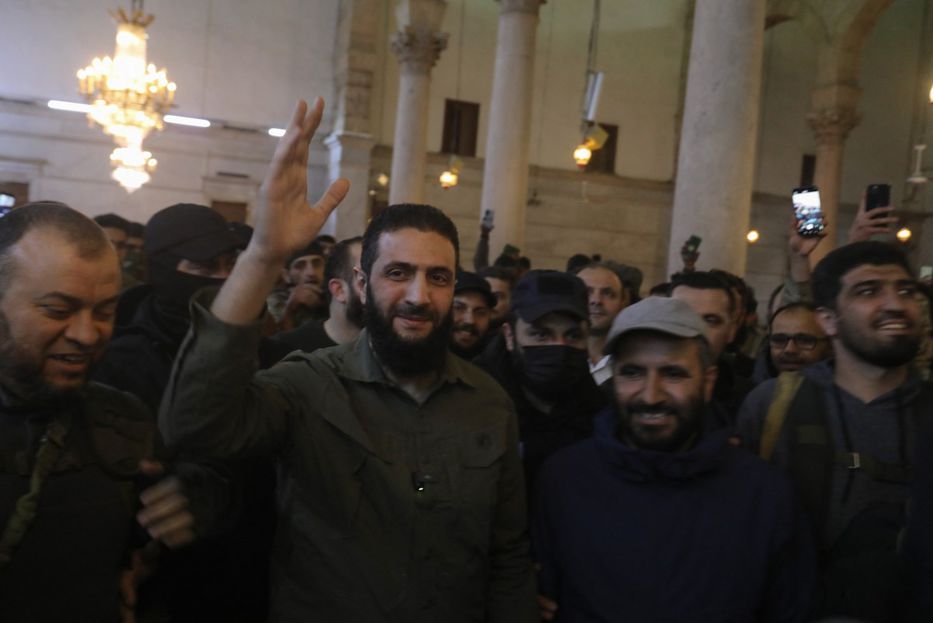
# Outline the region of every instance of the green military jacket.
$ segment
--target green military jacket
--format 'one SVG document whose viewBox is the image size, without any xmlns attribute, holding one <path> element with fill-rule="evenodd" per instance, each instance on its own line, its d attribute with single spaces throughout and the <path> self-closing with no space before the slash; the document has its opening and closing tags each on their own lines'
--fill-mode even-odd
<svg viewBox="0 0 933 623">
<path fill-rule="evenodd" d="M 270 370 L 255 373 L 259 328 L 225 325 L 195 303 L 191 333 L 182 348 L 159 416 L 165 441 L 189 452 L 221 458 L 273 454 L 279 463 L 279 517 L 273 561 L 272 620 L 378 623 L 534 622 L 538 620 L 526 527 L 526 507 L 514 409 L 505 392 L 487 374 L 449 354 L 438 384 L 420 405 L 387 377 L 370 348 L 366 331 L 353 343 L 309 354 L 295 353 Z"/>
</svg>

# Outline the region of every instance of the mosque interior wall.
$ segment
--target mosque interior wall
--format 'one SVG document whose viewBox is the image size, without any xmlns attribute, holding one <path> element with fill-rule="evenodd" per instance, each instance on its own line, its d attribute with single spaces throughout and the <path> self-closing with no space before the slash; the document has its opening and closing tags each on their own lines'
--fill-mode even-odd
<svg viewBox="0 0 933 623">
<path fill-rule="evenodd" d="M 157 17 L 150 31 L 149 58 L 179 84 L 176 113 L 226 122 L 206 130 L 170 126 L 145 142 L 160 163 L 151 183 L 129 195 L 109 179 L 110 140 L 78 114 L 53 111 L 32 103 L 54 98 L 79 102 L 74 72 L 95 56 L 112 53 L 114 27 L 106 12 L 115 0 L 83 0 L 80 12 L 67 0 L 0 0 L 5 32 L 0 45 L 0 71 L 0 181 L 29 182 L 31 199 L 60 199 L 89 214 L 116 212 L 141 222 L 161 208 L 176 202 L 244 201 L 251 207 L 276 141 L 264 129 L 284 125 L 297 97 L 334 99 L 336 27 L 341 3 L 334 0 L 294 0 L 186 2 L 151 0 L 144 6 Z M 584 2 L 547 2 L 542 8 L 537 37 L 525 251 L 537 267 L 561 268 L 573 252 L 595 253 L 643 268 L 646 287 L 663 279 L 673 186 L 689 3 L 685 0 L 658 2 L 620 0 L 603 4 L 597 66 L 607 74 L 598 120 L 620 126 L 615 175 L 577 172 L 569 155 L 579 139 L 579 115 L 591 15 Z M 907 184 L 914 142 L 931 142 L 931 105 L 918 106 L 924 5 L 930 0 L 897 0 L 883 15 L 864 47 L 861 66 L 861 122 L 851 133 L 845 147 L 840 224 L 846 230 L 865 183 L 891 181 L 895 203 L 911 197 L 912 225 L 926 250 L 919 263 L 933 264 L 933 227 L 924 227 L 924 190 L 910 197 Z M 448 212 L 461 230 L 464 264 L 468 265 L 476 243 L 498 8 L 491 0 L 449 0 L 443 26 L 450 39 L 432 74 L 428 127 L 428 170 L 425 199 Z M 788 192 L 799 183 L 802 155 L 815 152 L 815 141 L 806 121 L 811 89 L 815 86 L 816 42 L 793 20 L 766 31 L 761 115 L 751 225 L 761 231 L 761 241 L 749 248 L 748 277 L 763 298 L 780 281 L 790 210 Z M 397 28 L 390 0 L 375 0 L 374 43 L 384 52 L 373 77 L 370 124 L 376 145 L 372 155 L 372 175 L 390 170 L 399 66 L 387 43 Z M 477 158 L 466 158 L 459 186 L 445 191 L 436 182 L 448 159 L 440 150 L 444 104 L 446 98 L 480 103 Z M 332 106 L 310 151 L 311 193 L 320 193 L 326 184 L 328 152 L 322 141 L 334 126 Z M 385 191 L 373 186 L 378 199 Z"/>
</svg>

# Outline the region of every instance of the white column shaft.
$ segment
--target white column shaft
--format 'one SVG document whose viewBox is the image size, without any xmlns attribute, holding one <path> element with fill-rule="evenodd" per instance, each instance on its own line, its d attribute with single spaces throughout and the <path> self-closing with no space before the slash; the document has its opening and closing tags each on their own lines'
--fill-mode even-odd
<svg viewBox="0 0 933 623">
<path fill-rule="evenodd" d="M 504 0 L 499 19 L 492 95 L 489 107 L 489 121 L 486 145 L 481 207 L 481 213 L 488 209 L 495 213 L 495 227 L 491 235 L 490 252 L 492 261 L 507 243 L 520 247 L 524 246 L 525 215 L 529 170 L 530 130 L 535 46 L 539 2 L 525 2 L 524 11 L 510 5 L 521 4 Z"/>
<path fill-rule="evenodd" d="M 695 14 L 668 255 L 668 274 L 682 268 L 681 248 L 686 239 L 695 234 L 703 238 L 698 266 L 702 268 L 721 268 L 740 275 L 745 271 L 747 244 L 745 237 L 749 224 L 754 177 L 762 68 L 763 34 L 765 23 L 765 0 L 698 0 Z"/>
</svg>

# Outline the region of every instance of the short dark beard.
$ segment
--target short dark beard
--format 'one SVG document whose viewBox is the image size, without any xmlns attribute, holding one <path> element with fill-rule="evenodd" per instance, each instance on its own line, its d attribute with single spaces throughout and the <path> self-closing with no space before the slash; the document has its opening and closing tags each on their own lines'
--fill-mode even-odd
<svg viewBox="0 0 933 623">
<path fill-rule="evenodd" d="M 911 362 L 918 355 L 920 344 L 920 336 L 897 335 L 889 342 L 883 342 L 866 335 L 859 330 L 850 328 L 840 314 L 837 324 L 838 338 L 846 349 L 858 358 L 874 366 L 889 369 L 901 367 Z M 905 318 L 905 322 L 910 322 Z"/>
<path fill-rule="evenodd" d="M 345 315 L 348 322 L 359 329 L 365 328 L 365 312 L 363 304 L 355 290 L 351 287 L 349 291 L 347 303 L 345 309 Z"/>
<path fill-rule="evenodd" d="M 449 344 L 449 349 L 456 355 L 467 361 L 471 361 L 483 352 L 485 345 L 485 340 L 479 340 L 474 345 L 469 348 L 463 348 L 456 341 L 451 340 Z"/>
<path fill-rule="evenodd" d="M 69 402 L 80 392 L 80 388 L 63 390 L 47 385 L 42 376 L 42 363 L 30 359 L 11 338 L 8 321 L 4 314 L 0 313 L 0 385 L 16 399 L 31 405 L 42 405 L 61 402 Z"/>
<path fill-rule="evenodd" d="M 427 306 L 417 308 L 409 306 L 404 309 L 394 309 L 390 311 L 390 317 L 385 317 L 376 305 L 371 288 L 367 284 L 367 294 L 365 306 L 365 322 L 373 350 L 380 362 L 396 376 L 403 378 L 417 377 L 432 372 L 441 371 L 444 367 L 452 326 L 452 317 L 449 312 L 444 318 L 431 318 L 434 328 L 426 337 L 414 340 L 404 339 L 395 332 L 392 322 L 396 314 L 403 311 L 407 313 L 431 313 Z"/>
<path fill-rule="evenodd" d="M 640 449 L 664 452 L 673 452 L 683 449 L 690 440 L 699 436 L 703 429 L 704 425 L 703 417 L 705 408 L 702 398 L 697 397 L 688 404 L 685 410 L 660 406 L 649 406 L 641 402 L 635 402 L 628 405 L 614 403 L 619 424 L 619 430 L 621 438 L 628 443 Z M 632 429 L 630 411 L 652 411 L 653 409 L 674 414 L 679 424 L 671 437 L 663 439 L 646 439 L 638 434 Z"/>
</svg>

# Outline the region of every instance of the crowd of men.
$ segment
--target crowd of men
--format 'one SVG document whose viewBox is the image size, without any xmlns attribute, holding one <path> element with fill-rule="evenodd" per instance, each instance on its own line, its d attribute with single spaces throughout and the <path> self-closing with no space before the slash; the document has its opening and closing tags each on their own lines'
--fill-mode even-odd
<svg viewBox="0 0 933 623">
<path fill-rule="evenodd" d="M 112 214 L 92 220 L 59 202 L 22 205 L 0 221 L 0 621 L 481 622 L 909 622 L 933 622 L 933 390 L 930 385 L 931 296 L 899 247 L 869 238 L 887 231 L 890 208 L 858 216 L 848 242 L 809 268 L 818 239 L 789 232 L 787 280 L 760 313 L 754 293 L 740 277 L 720 270 L 698 270 L 695 250 L 685 250 L 685 267 L 667 282 L 646 287 L 639 268 L 583 254 L 571 257 L 565 270 L 537 270 L 511 246 L 489 266 L 486 225 L 470 272 L 462 268 L 457 227 L 440 209 L 420 204 L 394 204 L 375 216 L 360 237 L 337 241 L 319 232 L 349 188 L 337 180 L 315 205 L 307 202 L 307 151 L 322 114 L 322 102 L 299 105 L 271 163 L 250 228 L 231 225 L 205 205 L 177 204 L 157 212 L 143 228 Z"/>
</svg>

